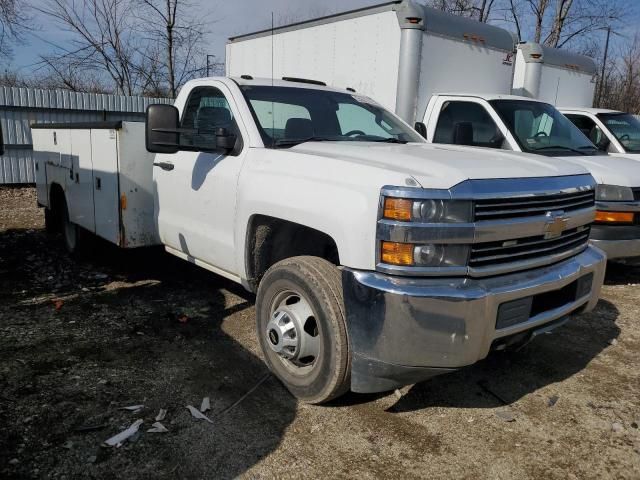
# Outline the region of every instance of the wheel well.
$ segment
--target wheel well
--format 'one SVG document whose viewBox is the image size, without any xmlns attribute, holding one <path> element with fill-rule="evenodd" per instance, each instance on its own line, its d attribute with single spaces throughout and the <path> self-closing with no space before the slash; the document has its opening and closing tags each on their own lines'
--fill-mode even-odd
<svg viewBox="0 0 640 480">
<path fill-rule="evenodd" d="M 64 208 L 65 200 L 65 195 L 64 191 L 60 185 L 56 183 L 52 183 L 50 187 L 49 196 L 49 209 L 51 213 L 56 220 L 60 220 L 62 213 L 62 208 Z M 60 224 L 57 221 L 56 224 Z"/>
<path fill-rule="evenodd" d="M 339 265 L 339 255 L 337 246 L 333 238 L 323 232 L 300 224 L 262 215 L 255 215 L 250 221 L 247 236 L 245 259 L 248 281 L 251 287 L 255 291 L 263 275 L 272 265 L 286 258 L 303 255 L 308 255 L 323 258 L 334 264 Z"/>
</svg>

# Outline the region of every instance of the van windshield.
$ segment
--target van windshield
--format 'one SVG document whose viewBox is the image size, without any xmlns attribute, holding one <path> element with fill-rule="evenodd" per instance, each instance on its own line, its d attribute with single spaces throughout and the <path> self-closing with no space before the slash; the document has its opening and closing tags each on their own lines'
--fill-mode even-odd
<svg viewBox="0 0 640 480">
<path fill-rule="evenodd" d="M 524 100 L 492 100 L 490 102 L 517 141 L 522 151 L 532 153 L 550 156 L 595 155 L 600 152 L 591 142 L 575 125 L 550 104 Z"/>
<path fill-rule="evenodd" d="M 613 113 L 611 114 L 598 114 L 598 116 L 605 125 L 622 145 L 628 153 L 640 153 L 640 120 L 636 117 L 632 115 L 624 113 Z"/>
<path fill-rule="evenodd" d="M 283 148 L 290 147 L 309 141 L 350 141 L 395 143 L 424 142 L 423 138 L 389 112 L 369 98 L 364 96 L 327 90 L 274 86 L 257 86 L 245 85 L 240 87 L 251 109 L 265 146 L 269 148 Z"/>
</svg>

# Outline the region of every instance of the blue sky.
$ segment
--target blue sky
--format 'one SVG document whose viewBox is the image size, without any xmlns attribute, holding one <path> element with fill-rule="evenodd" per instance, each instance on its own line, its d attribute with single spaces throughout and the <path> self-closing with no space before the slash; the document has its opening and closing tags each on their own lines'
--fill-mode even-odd
<svg viewBox="0 0 640 480">
<path fill-rule="evenodd" d="M 381 3 L 381 0 L 310 0 L 201 0 L 200 4 L 207 13 L 212 22 L 208 41 L 209 47 L 208 52 L 217 56 L 220 63 L 224 60 L 224 45 L 229 36 L 250 32 L 270 26 L 272 11 L 276 18 L 294 18 L 299 19 Z M 36 15 L 33 20 L 32 27 L 26 36 L 27 43 L 14 47 L 14 57 L 9 66 L 12 69 L 19 69 L 21 73 L 27 74 L 38 60 L 39 55 L 53 50 L 52 44 L 64 44 L 68 36 L 59 26 L 46 17 Z M 640 23 L 640 9 L 628 18 L 627 25 L 623 30 L 627 37 L 633 37 Z M 640 0 L 609 0 L 631 8 L 640 5 Z M 37 5 L 43 0 L 33 0 L 33 4 Z M 514 29 L 507 25 L 503 25 L 507 28 Z M 618 43 L 622 40 L 618 39 L 614 43 Z M 601 41 L 604 43 L 604 33 Z"/>
</svg>

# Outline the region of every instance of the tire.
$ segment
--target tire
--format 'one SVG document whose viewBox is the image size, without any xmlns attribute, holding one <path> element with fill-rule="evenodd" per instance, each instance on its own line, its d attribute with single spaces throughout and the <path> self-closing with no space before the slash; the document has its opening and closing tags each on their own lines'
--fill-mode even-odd
<svg viewBox="0 0 640 480">
<path fill-rule="evenodd" d="M 266 272 L 259 285 L 256 303 L 256 317 L 258 337 L 268 367 L 295 397 L 307 403 L 318 404 L 331 400 L 345 393 L 350 386 L 351 357 L 345 319 L 341 274 L 336 266 L 319 257 L 300 256 L 286 259 L 275 264 Z"/>
<path fill-rule="evenodd" d="M 57 233 L 60 227 L 60 220 L 56 217 L 58 217 L 57 212 L 49 208 L 45 207 L 44 211 L 45 221 L 45 230 L 48 234 L 52 234 Z"/>
<path fill-rule="evenodd" d="M 61 206 L 60 225 L 60 230 L 62 234 L 63 242 L 65 248 L 68 253 L 73 256 L 79 256 L 84 252 L 85 236 L 81 228 L 70 220 L 66 199 L 64 199 Z"/>
</svg>

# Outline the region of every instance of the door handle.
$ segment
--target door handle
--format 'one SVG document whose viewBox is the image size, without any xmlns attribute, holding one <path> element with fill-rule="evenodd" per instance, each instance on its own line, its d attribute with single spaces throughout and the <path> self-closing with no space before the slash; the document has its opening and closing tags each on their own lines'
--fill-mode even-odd
<svg viewBox="0 0 640 480">
<path fill-rule="evenodd" d="M 173 163 L 169 162 L 154 162 L 153 165 L 162 168 L 163 170 L 170 171 L 174 169 L 175 167 Z"/>
</svg>

